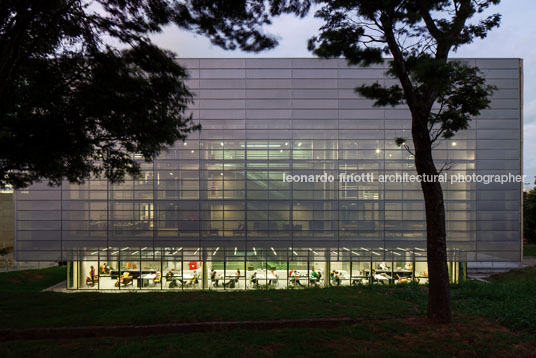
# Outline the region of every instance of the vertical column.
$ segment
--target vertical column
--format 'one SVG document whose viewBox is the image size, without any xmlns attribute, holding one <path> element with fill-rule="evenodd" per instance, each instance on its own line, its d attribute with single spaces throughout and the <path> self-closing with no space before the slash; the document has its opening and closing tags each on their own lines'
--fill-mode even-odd
<svg viewBox="0 0 536 358">
<path fill-rule="evenodd" d="M 329 251 L 328 251 L 324 267 L 324 287 L 329 287 L 330 283 L 330 271 L 331 273 L 330 262 Z"/>
<path fill-rule="evenodd" d="M 206 256 L 207 250 L 204 248 L 202 250 L 202 289 L 204 290 L 208 288 L 208 277 L 207 268 L 206 261 L 207 263 Z"/>
</svg>

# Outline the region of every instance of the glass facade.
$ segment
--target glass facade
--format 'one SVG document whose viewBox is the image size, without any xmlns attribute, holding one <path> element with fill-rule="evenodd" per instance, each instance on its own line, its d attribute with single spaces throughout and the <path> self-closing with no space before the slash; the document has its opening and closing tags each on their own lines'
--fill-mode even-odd
<svg viewBox="0 0 536 358">
<path fill-rule="evenodd" d="M 394 137 L 410 137 L 410 114 L 406 107 L 378 108 L 352 90 L 363 83 L 392 83 L 384 74 L 386 67 L 350 68 L 341 60 L 295 59 L 186 59 L 180 61 L 190 69 L 189 87 L 197 94 L 190 111 L 204 128 L 160 155 L 154 163 L 142 163 L 143 176 L 115 185 L 92 178 L 82 185 L 63 184 L 59 189 L 40 184 L 16 192 L 16 251 L 18 260 L 70 260 L 70 288 L 149 288 L 186 289 L 198 287 L 226 289 L 250 287 L 252 273 L 257 272 L 257 284 L 285 287 L 305 285 L 384 283 L 427 280 L 424 201 L 419 183 L 339 180 L 339 175 L 391 175 L 416 174 L 411 154 L 395 145 Z M 521 132 L 520 59 L 463 60 L 480 67 L 490 83 L 498 87 L 489 108 L 471 123 L 470 128 L 438 144 L 433 153 L 438 167 L 450 163 L 449 174 L 521 174 Z M 521 255 L 521 183 L 456 183 L 443 185 L 446 206 L 449 256 L 450 261 L 518 262 Z M 317 175 L 326 173 L 337 178 L 332 182 L 299 183 L 283 181 L 283 175 Z M 101 278 L 96 282 L 86 283 L 92 265 Z M 217 272 L 218 284 L 212 284 L 211 269 Z M 320 271 L 323 277 L 314 282 L 311 273 Z M 450 264 L 453 277 L 457 276 L 458 264 Z M 99 270 L 105 262 L 110 273 Z"/>
<path fill-rule="evenodd" d="M 194 289 L 227 290 L 269 288 L 275 289 L 316 287 L 401 284 L 414 282 L 424 284 L 428 282 L 427 263 L 422 261 L 424 255 L 423 250 L 373 250 L 363 249 L 339 255 L 333 250 L 319 249 L 254 249 L 249 252 L 236 249 L 197 250 L 193 251 L 181 248 L 169 248 L 158 250 L 125 248 L 121 249 L 106 248 L 90 253 L 85 253 L 83 261 L 69 261 L 67 287 L 71 289 L 96 290 L 185 290 Z M 449 250 L 449 274 L 452 282 L 458 281 L 464 274 L 463 257 Z"/>
</svg>

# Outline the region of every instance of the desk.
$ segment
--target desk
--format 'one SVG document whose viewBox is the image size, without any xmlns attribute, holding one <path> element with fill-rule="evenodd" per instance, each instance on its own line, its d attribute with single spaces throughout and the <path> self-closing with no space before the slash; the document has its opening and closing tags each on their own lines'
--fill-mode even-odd
<svg viewBox="0 0 536 358">
<path fill-rule="evenodd" d="M 192 282 L 193 278 L 194 278 L 194 274 L 190 273 L 188 273 L 181 276 L 175 277 L 178 279 L 182 279 L 184 287 L 191 287 L 199 284 L 202 280 L 201 276 L 199 275 L 197 275 L 197 282 Z"/>
<path fill-rule="evenodd" d="M 308 278 L 307 274 L 305 277 L 298 274 L 297 274 L 289 277 L 289 288 L 291 284 L 294 288 L 298 287 L 296 286 L 305 287 L 301 281 L 301 279 L 306 279 Z"/>
<path fill-rule="evenodd" d="M 121 269 L 121 271 L 120 271 L 116 269 L 112 269 L 110 272 L 110 275 L 112 279 L 116 279 L 119 275 L 119 273 L 123 274 L 126 272 L 128 272 L 130 276 L 134 278 L 138 278 L 146 274 L 152 274 L 156 273 L 157 269 L 144 269 L 140 271 L 140 269 Z"/>
<path fill-rule="evenodd" d="M 323 279 L 323 277 L 317 277 L 319 276 L 313 277 L 315 276 L 309 276 L 309 284 L 312 285 L 316 286 L 320 286 L 321 282 Z"/>
<path fill-rule="evenodd" d="M 193 279 L 194 275 L 192 274 L 183 274 L 185 275 L 180 275 L 175 277 L 180 278 L 186 281 L 188 281 L 192 279 Z M 199 275 L 198 278 L 199 280 Z"/>
<path fill-rule="evenodd" d="M 260 273 L 258 274 L 257 275 L 257 279 L 260 280 L 266 280 L 264 279 L 272 280 L 276 280 L 279 278 L 272 274 L 271 273 L 266 276 L 264 273 Z"/>
<path fill-rule="evenodd" d="M 351 284 L 354 285 L 358 285 L 359 283 L 364 284 L 369 284 L 369 280 L 370 276 L 367 274 L 369 274 L 368 271 L 366 276 L 360 275 L 362 276 L 351 276 Z"/>
<path fill-rule="evenodd" d="M 385 281 L 388 281 L 388 283 L 391 283 L 392 279 L 393 278 L 385 273 L 377 273 L 373 275 L 374 280 L 375 280 L 382 283 L 383 284 L 385 284 Z"/>
<path fill-rule="evenodd" d="M 165 280 L 165 284 L 168 284 L 168 287 L 171 288 L 178 288 L 182 287 L 182 281 L 183 283 L 182 275 L 178 274 L 176 273 L 178 272 L 174 272 L 173 276 L 168 274 L 164 276 Z"/>
<path fill-rule="evenodd" d="M 150 282 L 155 280 L 154 279 L 157 277 L 156 274 L 146 274 L 141 276 L 137 279 L 139 288 L 140 287 L 145 287 L 149 286 Z"/>
<path fill-rule="evenodd" d="M 274 275 L 270 273 L 267 276 L 265 273 L 261 272 L 262 273 L 257 273 L 256 277 L 249 276 L 248 280 L 253 286 L 257 288 L 260 286 L 266 287 L 270 285 L 277 285 L 278 283 L 279 278 Z M 252 279 L 257 281 L 255 283 L 251 283 Z"/>
</svg>

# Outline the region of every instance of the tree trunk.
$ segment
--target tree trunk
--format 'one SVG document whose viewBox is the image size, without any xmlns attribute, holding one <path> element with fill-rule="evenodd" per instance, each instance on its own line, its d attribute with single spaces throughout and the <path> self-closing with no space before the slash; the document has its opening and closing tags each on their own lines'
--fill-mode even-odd
<svg viewBox="0 0 536 358">
<path fill-rule="evenodd" d="M 427 252 L 429 287 L 428 302 L 428 317 L 431 321 L 439 323 L 449 323 L 452 319 L 451 312 L 449 279 L 447 263 L 445 211 L 444 204 L 443 193 L 440 182 L 426 182 L 422 181 L 421 186 L 424 196 L 426 215 L 427 243 Z M 432 145 L 426 125 L 422 126 L 413 126 L 412 131 L 413 140 L 415 148 L 415 163 L 418 175 L 426 174 L 427 176 L 437 175 L 438 172 L 433 161 L 432 152 Z"/>
</svg>

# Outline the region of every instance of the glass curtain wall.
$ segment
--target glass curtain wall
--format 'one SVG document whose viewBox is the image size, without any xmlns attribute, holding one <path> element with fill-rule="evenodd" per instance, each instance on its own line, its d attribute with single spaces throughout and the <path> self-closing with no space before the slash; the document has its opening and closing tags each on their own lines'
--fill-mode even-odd
<svg viewBox="0 0 536 358">
<path fill-rule="evenodd" d="M 375 108 L 370 101 L 355 96 L 354 87 L 372 81 L 392 81 L 384 74 L 387 67 L 348 67 L 343 61 L 307 59 L 181 59 L 191 72 L 188 85 L 197 95 L 189 111 L 204 130 L 190 134 L 185 142 L 177 142 L 150 164 L 135 154 L 143 173 L 116 185 L 94 177 L 79 185 L 64 183 L 57 189 L 40 182 L 16 193 L 16 250 L 18 259 L 58 261 L 73 261 L 68 268 L 68 286 L 80 289 L 142 290 L 147 289 L 231 289 L 235 288 L 322 286 L 377 284 L 427 283 L 425 212 L 420 184 L 399 180 L 379 181 L 380 174 L 393 178 L 416 174 L 411 149 L 411 123 L 408 108 Z M 451 278 L 457 280 L 461 272 L 456 263 L 465 261 L 518 262 L 520 255 L 520 186 L 513 182 L 503 185 L 460 182 L 443 185 Z M 468 129 L 438 143 L 433 152 L 438 167 L 450 164 L 449 175 L 520 173 L 519 60 L 471 60 L 467 61 L 486 69 L 489 82 L 498 86 L 498 95 Z M 289 182 L 285 176 L 334 175 L 334 181 Z M 408 138 L 409 151 L 395 146 L 395 137 Z M 222 277 L 216 286 L 212 283 L 211 268 Z M 374 178 L 373 182 L 358 180 L 367 174 Z"/>
<path fill-rule="evenodd" d="M 68 267 L 67 289 L 96 290 L 202 290 L 287 289 L 371 285 L 386 285 L 407 284 L 412 282 L 428 284 L 428 273 L 423 251 L 406 249 L 393 250 L 345 248 L 339 251 L 314 248 L 304 249 L 256 249 L 247 252 L 236 249 L 201 249 L 165 248 L 158 250 L 128 247 L 103 249 L 92 252 L 94 260 L 69 262 Z M 463 262 L 449 261 L 448 266 L 451 282 L 457 282 L 463 278 Z M 449 251 L 449 257 L 462 257 L 460 253 Z"/>
</svg>

